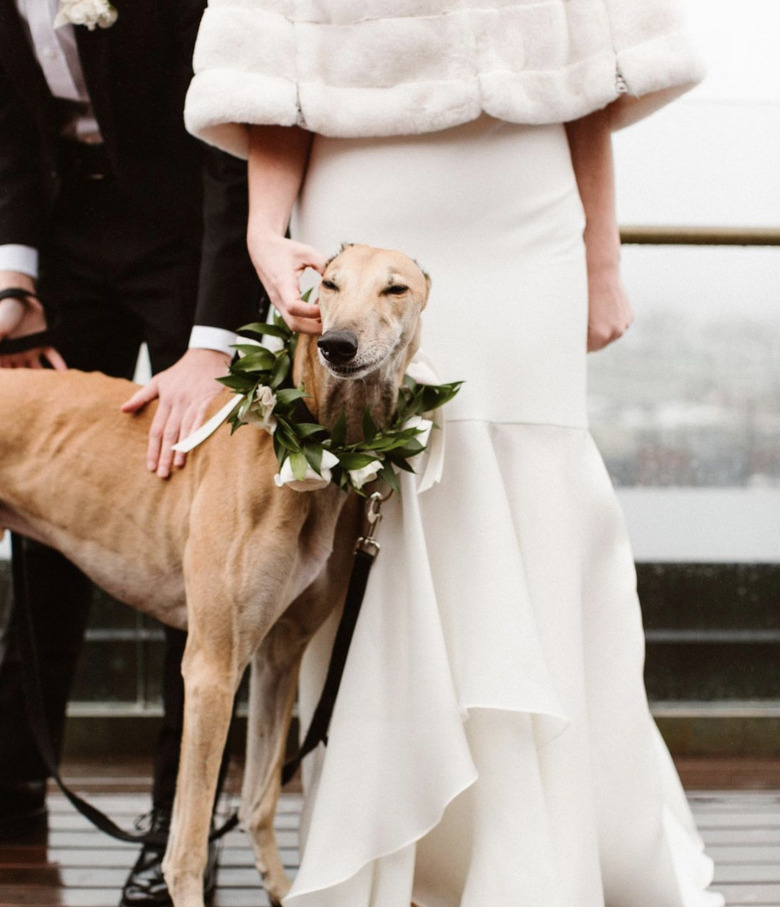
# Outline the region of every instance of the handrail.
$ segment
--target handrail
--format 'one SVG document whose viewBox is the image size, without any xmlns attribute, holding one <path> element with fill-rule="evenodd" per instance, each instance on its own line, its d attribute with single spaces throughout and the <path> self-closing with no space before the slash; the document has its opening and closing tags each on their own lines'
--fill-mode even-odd
<svg viewBox="0 0 780 907">
<path fill-rule="evenodd" d="M 673 245 L 758 246 L 780 246 L 780 227 L 716 227 L 694 226 L 648 226 L 626 225 L 620 231 L 622 242 L 626 244 Z"/>
</svg>

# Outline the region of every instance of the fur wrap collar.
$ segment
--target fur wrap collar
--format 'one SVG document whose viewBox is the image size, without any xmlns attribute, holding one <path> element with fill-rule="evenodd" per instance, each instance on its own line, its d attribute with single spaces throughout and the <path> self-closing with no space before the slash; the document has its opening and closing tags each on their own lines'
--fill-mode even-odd
<svg viewBox="0 0 780 907">
<path fill-rule="evenodd" d="M 508 121 L 532 124 L 569 121 L 614 102 L 617 127 L 640 118 L 699 82 L 704 68 L 686 32 L 677 0 L 397 0 L 211 0 L 199 32 L 194 61 L 195 75 L 188 94 L 185 117 L 190 132 L 241 157 L 247 154 L 246 124 L 300 125 L 312 131 L 335 137 L 385 136 L 435 131 L 471 121 L 483 112 Z"/>
</svg>

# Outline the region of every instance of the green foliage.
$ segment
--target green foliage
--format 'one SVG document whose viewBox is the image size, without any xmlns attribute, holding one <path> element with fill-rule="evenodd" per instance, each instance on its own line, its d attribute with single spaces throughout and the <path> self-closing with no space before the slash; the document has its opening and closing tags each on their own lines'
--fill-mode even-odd
<svg viewBox="0 0 780 907">
<path fill-rule="evenodd" d="M 295 479 L 303 480 L 308 466 L 321 475 L 323 454 L 325 449 L 338 458 L 338 464 L 331 469 L 331 480 L 346 492 L 352 489 L 363 495 L 362 490 L 355 485 L 350 471 L 360 470 L 378 461 L 379 477 L 398 493 L 400 489 L 395 470 L 414 471 L 409 461 L 426 449 L 419 438 L 427 429 L 406 424 L 415 417 L 422 417 L 443 405 L 455 396 L 463 382 L 440 385 L 421 385 L 407 375 L 399 391 L 395 415 L 386 429 L 379 429 L 367 407 L 362 417 L 363 440 L 346 445 L 346 416 L 342 410 L 331 434 L 322 425 L 309 421 L 299 421 L 300 401 L 307 397 L 304 387 L 283 387 L 290 373 L 297 338 L 277 313 L 272 323 L 251 323 L 239 329 L 241 335 L 255 341 L 233 345 L 243 355 L 231 365 L 229 375 L 220 379 L 221 383 L 244 399 L 228 418 L 232 432 L 247 422 L 250 411 L 259 406 L 258 395 L 266 386 L 276 394 L 272 414 L 276 424 L 273 439 L 274 449 L 280 468 L 288 458 Z M 262 345 L 264 335 L 283 340 L 283 348 L 274 351 Z"/>
</svg>

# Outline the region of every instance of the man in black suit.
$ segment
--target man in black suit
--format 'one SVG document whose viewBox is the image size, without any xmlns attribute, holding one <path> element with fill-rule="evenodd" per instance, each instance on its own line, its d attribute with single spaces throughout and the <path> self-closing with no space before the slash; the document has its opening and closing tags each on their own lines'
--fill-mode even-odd
<svg viewBox="0 0 780 907">
<path fill-rule="evenodd" d="M 0 346 L 0 367 L 73 367 L 131 377 L 141 342 L 146 341 L 155 378 L 126 404 L 129 412 L 159 395 L 159 408 L 150 437 L 146 466 L 163 478 L 184 461 L 170 446 L 197 426 L 220 386 L 213 379 L 226 372 L 234 328 L 256 318 L 262 291 L 246 253 L 246 165 L 199 144 L 184 131 L 183 108 L 195 38 L 206 0 L 105 0 L 0 0 L 0 293 L 16 290 L 0 301 L 0 337 L 25 341 Z M 56 748 L 61 747 L 66 703 L 87 616 L 89 585 L 81 573 L 52 550 L 22 539 L 38 631 L 47 711 Z M 45 770 L 26 725 L 12 617 L 0 677 L 0 835 L 8 838 L 45 825 Z M 166 716 L 155 759 L 152 829 L 167 830 L 178 762 L 183 696 L 180 669 L 185 634 L 168 629 L 164 690 Z M 160 852 L 145 847 L 124 890 L 122 904 L 159 905 L 170 903 L 160 869 Z M 38 335 L 47 321 L 55 336 Z"/>
</svg>

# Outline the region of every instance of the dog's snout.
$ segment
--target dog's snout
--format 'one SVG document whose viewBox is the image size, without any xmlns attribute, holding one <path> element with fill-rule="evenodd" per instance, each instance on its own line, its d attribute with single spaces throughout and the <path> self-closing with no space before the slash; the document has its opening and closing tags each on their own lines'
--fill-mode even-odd
<svg viewBox="0 0 780 907">
<path fill-rule="evenodd" d="M 350 331 L 328 331 L 319 338 L 317 345 L 326 359 L 330 362 L 339 365 L 349 363 L 355 356 L 358 349 L 358 339 L 356 334 Z"/>
</svg>

